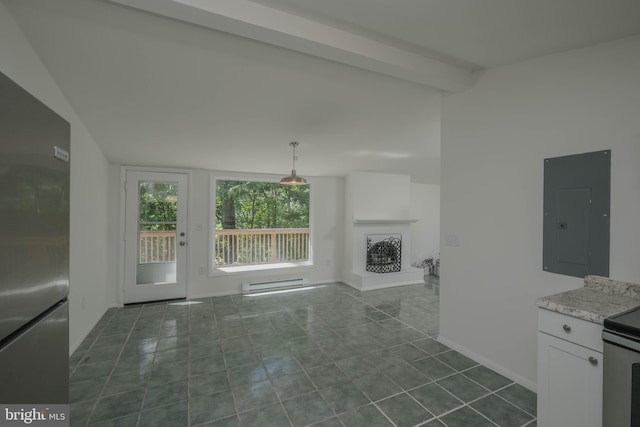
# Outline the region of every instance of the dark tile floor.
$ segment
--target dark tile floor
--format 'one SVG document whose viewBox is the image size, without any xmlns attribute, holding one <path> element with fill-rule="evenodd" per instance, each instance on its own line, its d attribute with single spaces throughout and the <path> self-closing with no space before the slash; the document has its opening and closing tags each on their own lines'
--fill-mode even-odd
<svg viewBox="0 0 640 427">
<path fill-rule="evenodd" d="M 176 426 L 325 427 L 428 426 L 432 427 L 535 426 L 536 394 L 439 343 L 434 339 L 438 330 L 438 280 L 431 277 L 426 284 L 362 293 L 342 284 L 320 286 L 298 291 L 257 296 L 236 296 L 209 298 L 186 302 L 153 304 L 109 310 L 70 359 L 71 426 Z"/>
</svg>

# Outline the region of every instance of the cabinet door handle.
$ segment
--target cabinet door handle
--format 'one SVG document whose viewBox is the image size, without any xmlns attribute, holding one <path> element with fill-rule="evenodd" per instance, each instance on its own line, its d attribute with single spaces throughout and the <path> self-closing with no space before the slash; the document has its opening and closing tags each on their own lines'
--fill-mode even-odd
<svg viewBox="0 0 640 427">
<path fill-rule="evenodd" d="M 591 355 L 588 359 L 588 360 L 593 366 L 597 366 L 598 364 L 598 359 L 592 356 Z"/>
<path fill-rule="evenodd" d="M 562 327 L 565 332 L 569 332 L 571 331 L 571 327 L 569 325 L 565 324 Z"/>
</svg>

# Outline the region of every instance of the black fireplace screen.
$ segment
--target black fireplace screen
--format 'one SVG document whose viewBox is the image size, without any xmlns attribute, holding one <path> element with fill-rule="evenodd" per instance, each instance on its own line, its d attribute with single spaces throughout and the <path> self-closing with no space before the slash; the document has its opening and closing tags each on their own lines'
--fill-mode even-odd
<svg viewBox="0 0 640 427">
<path fill-rule="evenodd" d="M 389 273 L 401 271 L 401 255 L 402 239 L 391 236 L 375 242 L 372 236 L 367 236 L 367 250 L 366 271 L 377 273 Z"/>
</svg>

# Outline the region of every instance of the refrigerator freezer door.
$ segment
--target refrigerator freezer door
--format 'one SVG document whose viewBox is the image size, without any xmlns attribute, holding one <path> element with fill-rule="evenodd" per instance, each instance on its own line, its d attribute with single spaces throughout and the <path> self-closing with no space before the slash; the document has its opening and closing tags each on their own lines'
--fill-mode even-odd
<svg viewBox="0 0 640 427">
<path fill-rule="evenodd" d="M 0 72 L 0 340 L 4 339 L 60 301 L 68 296 L 69 248 L 69 163 L 64 155 L 70 148 L 70 124 L 6 76 Z"/>
<path fill-rule="evenodd" d="M 69 339 L 68 324 L 68 301 L 58 305 L 16 336 L 11 338 L 0 350 L 0 404 L 67 404 L 69 399 L 68 384 L 68 343 Z"/>
</svg>

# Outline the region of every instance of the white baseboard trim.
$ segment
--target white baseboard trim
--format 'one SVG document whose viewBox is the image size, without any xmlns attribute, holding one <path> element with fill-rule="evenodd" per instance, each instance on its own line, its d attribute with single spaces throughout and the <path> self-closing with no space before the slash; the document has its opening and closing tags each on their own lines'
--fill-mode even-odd
<svg viewBox="0 0 640 427">
<path fill-rule="evenodd" d="M 483 365 L 510 379 L 515 382 L 534 392 L 537 392 L 537 384 L 534 382 L 521 376 L 506 368 L 472 351 L 441 335 L 436 338 L 439 342 Z"/>
<path fill-rule="evenodd" d="M 404 281 L 385 284 L 363 286 L 362 291 L 376 290 L 396 287 L 412 285 L 420 284 L 424 284 L 424 280 L 410 280 L 408 281 Z"/>
<path fill-rule="evenodd" d="M 341 282 L 359 291 L 366 292 L 364 291 L 375 290 L 390 288 L 404 286 L 420 284 L 424 284 L 424 280 L 411 280 L 407 281 L 390 283 L 374 285 L 358 285 L 350 281 L 342 280 Z"/>
<path fill-rule="evenodd" d="M 87 331 L 73 343 L 70 343 L 69 354 L 69 356 L 72 356 L 73 354 L 86 338 L 92 329 L 92 328 Z"/>
<path fill-rule="evenodd" d="M 237 295 L 242 295 L 241 285 L 239 285 L 237 290 L 229 289 L 220 291 L 216 291 L 208 293 L 204 293 L 192 294 L 188 295 L 187 299 L 196 299 L 213 297 L 217 297 Z M 337 283 L 344 283 L 343 281 L 336 279 L 325 279 L 327 280 L 309 281 L 306 286 L 307 287 Z"/>
<path fill-rule="evenodd" d="M 102 318 L 109 309 L 122 307 L 115 303 L 114 303 L 105 307 L 103 311 L 92 326 L 84 331 L 82 335 L 74 342 L 70 343 L 69 350 L 69 356 L 73 355 L 73 354 L 82 343 L 97 324 Z"/>
<path fill-rule="evenodd" d="M 328 284 L 332 284 L 345 283 L 341 280 L 337 279 L 328 279 L 326 280 L 311 281 L 307 283 L 310 286 L 324 285 Z"/>
<path fill-rule="evenodd" d="M 241 295 L 242 293 L 240 284 L 237 290 L 226 290 L 204 293 L 193 294 L 189 294 L 186 299 L 189 300 L 206 298 L 215 297 L 219 297 L 237 295 Z"/>
<path fill-rule="evenodd" d="M 357 290 L 360 290 L 360 288 L 354 283 L 350 281 L 345 280 L 341 280 L 341 283 L 343 283 Z"/>
</svg>

